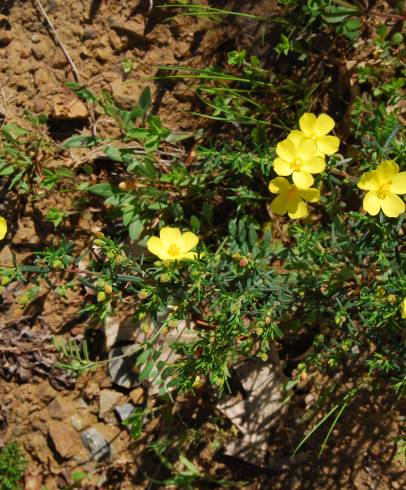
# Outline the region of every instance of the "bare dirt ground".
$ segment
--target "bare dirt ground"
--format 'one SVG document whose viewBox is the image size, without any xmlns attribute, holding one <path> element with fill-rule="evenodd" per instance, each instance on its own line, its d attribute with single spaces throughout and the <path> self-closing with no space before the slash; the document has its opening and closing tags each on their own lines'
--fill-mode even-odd
<svg viewBox="0 0 406 490">
<path fill-rule="evenodd" d="M 51 336 L 69 334 L 78 338 L 84 335 L 85 325 L 77 313 L 82 302 L 78 292 L 63 301 L 50 292 L 44 293 L 22 317 L 17 313 L 16 288 L 3 298 L 0 325 L 0 445 L 17 440 L 25 450 L 28 463 L 25 488 L 30 490 L 71 488 L 73 471 L 82 470 L 88 475 L 79 488 L 126 489 L 164 488 L 150 479 L 161 480 L 169 475 L 146 447 L 160 436 L 201 430 L 188 457 L 214 478 L 250 481 L 242 488 L 282 489 L 339 489 L 380 490 L 405 488 L 406 480 L 402 463 L 395 458 L 395 438 L 400 433 L 401 412 L 392 409 L 392 401 L 381 400 L 367 391 L 359 402 L 348 409 L 333 432 L 328 448 L 318 461 L 317 454 L 321 439 L 317 439 L 295 458 L 289 458 L 297 440 L 298 421 L 321 386 L 322 381 L 299 390 L 292 406 L 279 421 L 269 439 L 269 467 L 260 469 L 223 457 L 213 442 L 221 439 L 208 412 L 216 413 L 204 392 L 193 404 L 186 398 L 172 411 L 180 416 L 170 423 L 157 419 L 148 424 L 141 439 L 134 441 L 113 410 L 114 405 L 128 403 L 153 407 L 157 400 L 148 398 L 141 387 L 130 390 L 114 386 L 103 369 L 90 373 L 77 381 L 55 366 L 56 356 Z M 147 84 L 152 88 L 154 109 L 171 129 L 193 131 L 199 127 L 199 121 L 187 114 L 195 108 L 196 102 L 189 85 L 183 82 L 171 83 L 146 79 L 157 76 L 159 65 L 209 66 L 221 59 L 223 47 L 236 35 L 237 26 L 223 27 L 201 20 L 185 17 L 169 20 L 170 14 L 159 7 L 149 10 L 153 2 L 130 0 L 41 0 L 60 39 L 73 61 L 81 82 L 96 92 L 108 91 L 122 107 L 132 107 Z M 0 5 L 0 113 L 9 120 L 20 117 L 24 111 L 48 114 L 50 133 L 58 142 L 72 135 L 87 125 L 88 109 L 65 86 L 66 81 L 77 81 L 71 65 L 50 31 L 36 1 L 3 0 Z M 10 262 L 12 249 L 21 260 L 31 256 L 32 251 L 52 242 L 53 229 L 44 227 L 36 214 L 48 206 L 55 206 L 55 198 L 34 205 L 19 203 L 19 224 L 14 224 L 9 242 L 1 242 L 0 263 Z M 94 429 L 111 444 L 112 458 L 99 462 L 92 459 L 80 436 L 88 429 Z M 75 242 L 85 242 L 100 225 L 96 214 L 82 212 L 76 221 Z M 134 67 L 127 75 L 123 69 L 123 60 L 130 60 Z M 71 203 L 68 195 L 66 201 L 56 203 L 70 209 Z M 213 488 L 210 483 L 202 483 L 192 488 Z M 223 484 L 222 488 L 235 488 L 234 484 Z M 109 134 L 108 125 L 101 130 Z"/>
</svg>

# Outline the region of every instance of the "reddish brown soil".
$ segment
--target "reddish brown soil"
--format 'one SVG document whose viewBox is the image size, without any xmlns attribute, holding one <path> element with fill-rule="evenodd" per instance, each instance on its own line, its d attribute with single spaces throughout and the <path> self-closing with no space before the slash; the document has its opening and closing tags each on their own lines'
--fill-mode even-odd
<svg viewBox="0 0 406 490">
<path fill-rule="evenodd" d="M 6 307 L 1 316 L 0 360 L 3 368 L 0 380 L 0 445 L 17 440 L 25 451 L 28 463 L 26 490 L 67 488 L 73 471 L 80 469 L 89 474 L 81 488 L 143 489 L 151 487 L 147 476 L 161 478 L 157 462 L 144 448 L 160 435 L 175 432 L 179 422 L 171 428 L 157 420 L 149 423 L 141 440 L 134 442 L 112 413 L 99 417 L 100 391 L 114 389 L 103 370 L 84 376 L 76 385 L 59 370 L 52 371 L 52 380 L 40 356 L 56 361 L 49 334 L 83 334 L 83 327 L 77 314 L 82 299 L 74 292 L 63 302 L 48 290 L 22 318 L 18 317 L 16 299 L 20 286 L 15 285 L 4 299 Z M 206 21 L 184 17 L 168 20 L 170 14 L 157 8 L 148 13 L 149 1 L 111 0 L 41 0 L 57 32 L 77 68 L 81 82 L 99 94 L 102 89 L 111 92 L 117 103 L 125 107 L 133 105 L 146 85 L 151 85 L 155 109 L 169 128 L 191 131 L 198 127 L 200 121 L 187 115 L 195 103 L 189 84 L 155 81 L 151 84 L 147 78 L 156 76 L 160 65 L 208 66 L 221 57 L 222 44 L 237 33 L 234 27 L 228 29 Z M 307 388 L 298 394 L 287 416 L 279 423 L 270 439 L 269 470 L 263 471 L 216 456 L 212 442 L 221 440 L 219 432 L 202 412 L 202 400 L 196 401 L 194 410 L 187 408 L 191 427 L 201 428 L 204 438 L 188 456 L 212 477 L 252 481 L 243 488 L 282 489 L 339 489 L 380 490 L 404 488 L 406 483 L 403 464 L 394 458 L 395 438 L 399 431 L 400 415 L 390 411 L 387 401 L 373 401 L 368 393 L 346 411 L 334 431 L 322 459 L 316 459 L 320 438 L 311 444 L 295 459 L 288 458 L 298 438 L 296 423 L 306 411 Z M 75 81 L 71 66 L 50 32 L 34 1 L 2 0 L 0 7 L 0 114 L 10 120 L 22 115 L 23 111 L 48 114 L 53 122 L 54 136 L 63 139 L 82 127 L 76 121 L 73 127 L 57 109 L 61 102 L 65 112 L 77 101 L 65 87 L 65 81 Z M 51 240 L 52 228 L 39 230 L 33 218 L 34 212 L 31 206 L 22 209 L 19 225 L 13 224 L 10 243 L 1 243 L 0 263 L 10 262 L 10 249 L 17 251 L 20 260 L 27 258 L 38 245 Z M 95 427 L 114 445 L 115 457 L 111 462 L 98 465 L 91 461 L 79 438 L 79 432 L 91 426 Z M 37 359 L 19 344 L 12 344 L 24 327 L 42 338 L 42 352 Z M 76 241 L 86 241 L 89 232 L 97 230 L 100 224 L 91 212 L 79 216 Z M 71 208 L 69 198 L 53 197 L 36 205 L 39 210 L 53 206 Z M 51 434 L 57 432 L 68 441 L 65 456 L 59 454 Z M 124 391 L 119 392 L 121 404 L 144 394 Z M 131 59 L 134 67 L 126 76 L 123 70 L 123 59 Z M 188 424 L 182 422 L 178 430 L 186 430 Z M 18 365 L 17 371 L 10 370 L 10 363 Z M 6 350 L 8 358 L 1 357 Z"/>
</svg>

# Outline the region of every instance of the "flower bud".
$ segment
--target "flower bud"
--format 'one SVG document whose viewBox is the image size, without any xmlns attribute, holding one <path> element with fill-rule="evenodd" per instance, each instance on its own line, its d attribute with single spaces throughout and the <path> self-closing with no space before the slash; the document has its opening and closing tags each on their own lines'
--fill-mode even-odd
<svg viewBox="0 0 406 490">
<path fill-rule="evenodd" d="M 160 275 L 160 282 L 163 283 L 168 283 L 170 280 L 170 275 L 166 273 L 164 273 Z"/>
<path fill-rule="evenodd" d="M 96 240 L 95 238 L 93 242 L 94 244 L 95 245 L 101 247 L 105 244 L 104 240 L 96 238 Z"/>
<path fill-rule="evenodd" d="M 55 259 L 52 264 L 52 268 L 56 270 L 60 270 L 64 268 L 64 264 L 63 263 L 60 259 Z"/>
<path fill-rule="evenodd" d="M 99 291 L 97 295 L 97 300 L 98 302 L 102 302 L 106 300 L 106 293 L 103 291 Z"/>
<path fill-rule="evenodd" d="M 100 279 L 97 279 L 96 283 L 99 288 L 104 288 L 105 284 L 106 286 L 106 281 L 102 278 L 98 278 Z"/>
<path fill-rule="evenodd" d="M 148 291 L 144 290 L 140 290 L 142 291 L 139 291 L 137 295 L 138 299 L 143 300 L 145 300 L 148 296 L 149 295 Z"/>
<path fill-rule="evenodd" d="M 105 284 L 104 288 L 104 292 L 108 295 L 109 295 L 113 292 L 113 288 L 112 288 L 111 284 Z"/>
<path fill-rule="evenodd" d="M 239 262 L 239 266 L 242 267 L 244 267 L 248 265 L 249 261 L 246 257 L 243 257 Z"/>
<path fill-rule="evenodd" d="M 2 286 L 6 286 L 11 282 L 11 278 L 8 276 L 3 276 L 1 279 L 1 284 Z"/>
<path fill-rule="evenodd" d="M 18 298 L 18 302 L 20 305 L 24 305 L 24 306 L 28 304 L 29 300 L 29 298 L 27 294 L 25 293 Z"/>
<path fill-rule="evenodd" d="M 391 304 L 392 304 L 396 303 L 396 299 L 397 301 L 396 295 L 392 294 L 389 294 L 387 297 L 387 301 Z"/>
<path fill-rule="evenodd" d="M 268 357 L 267 353 L 263 352 L 262 351 L 259 355 L 260 359 L 264 361 L 267 361 L 268 359 Z"/>
</svg>

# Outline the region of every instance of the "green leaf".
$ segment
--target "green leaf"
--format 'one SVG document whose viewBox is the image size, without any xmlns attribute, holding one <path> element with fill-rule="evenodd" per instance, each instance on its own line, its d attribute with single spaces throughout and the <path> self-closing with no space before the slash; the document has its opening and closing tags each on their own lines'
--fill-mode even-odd
<svg viewBox="0 0 406 490">
<path fill-rule="evenodd" d="M 341 22 L 350 16 L 359 15 L 360 13 L 358 8 L 354 6 L 354 7 L 349 6 L 347 7 L 343 7 L 339 6 L 329 5 L 324 8 L 322 16 L 323 20 L 328 23 L 339 23 Z"/>
<path fill-rule="evenodd" d="M 114 195 L 113 186 L 109 183 L 98 183 L 87 188 L 88 191 L 100 196 L 105 197 L 109 197 L 113 195 Z"/>
<path fill-rule="evenodd" d="M 97 143 L 97 139 L 93 136 L 78 135 L 69 138 L 62 143 L 62 146 L 66 148 L 70 148 L 89 147 L 93 146 Z"/>
<path fill-rule="evenodd" d="M 139 378 L 139 380 L 141 383 L 147 379 L 148 379 L 149 376 L 151 372 L 155 365 L 154 361 L 152 360 L 145 365 L 145 366 L 140 373 Z"/>
<path fill-rule="evenodd" d="M 97 103 L 98 101 L 97 97 L 86 87 L 85 86 L 75 82 L 68 82 L 67 81 L 66 86 L 71 89 L 71 91 L 77 95 L 77 96 L 86 101 Z"/>
<path fill-rule="evenodd" d="M 131 240 L 134 241 L 138 240 L 140 237 L 144 228 L 142 223 L 139 219 L 135 219 L 137 220 L 132 221 L 129 227 L 129 235 Z"/>
<path fill-rule="evenodd" d="M 147 112 L 151 105 L 152 101 L 151 97 L 151 93 L 149 87 L 146 87 L 141 94 L 139 98 L 139 105 L 142 109 L 145 112 L 143 113 Z"/>
<path fill-rule="evenodd" d="M 107 157 L 114 161 L 122 163 L 123 161 L 123 157 L 121 152 L 120 149 L 117 148 L 112 146 L 109 146 L 103 149 L 104 152 Z"/>
</svg>

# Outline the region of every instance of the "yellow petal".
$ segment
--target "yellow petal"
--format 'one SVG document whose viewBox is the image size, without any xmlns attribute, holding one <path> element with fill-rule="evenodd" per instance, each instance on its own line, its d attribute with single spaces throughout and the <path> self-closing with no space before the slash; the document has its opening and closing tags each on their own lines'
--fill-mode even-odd
<svg viewBox="0 0 406 490">
<path fill-rule="evenodd" d="M 270 192 L 276 194 L 283 193 L 288 191 L 291 185 L 287 179 L 283 177 L 277 177 L 272 180 L 271 180 L 269 184 L 269 188 Z"/>
<path fill-rule="evenodd" d="M 197 256 L 197 253 L 195 252 L 188 252 L 181 255 L 180 260 L 195 260 Z"/>
<path fill-rule="evenodd" d="M 167 248 L 172 244 L 176 244 L 181 237 L 181 232 L 179 228 L 165 227 L 160 230 L 160 237 L 165 248 Z"/>
<path fill-rule="evenodd" d="M 278 157 L 279 158 L 274 159 L 273 166 L 275 173 L 281 176 L 286 176 L 291 175 L 292 171 L 292 169 L 290 163 Z"/>
<path fill-rule="evenodd" d="M 293 172 L 292 177 L 292 179 L 295 185 L 299 188 L 306 189 L 312 186 L 314 180 L 311 174 L 307 172 L 303 171 L 298 171 L 300 172 Z"/>
<path fill-rule="evenodd" d="M 289 139 L 285 139 L 277 144 L 276 148 L 276 152 L 278 156 L 289 162 L 296 159 L 296 148 L 294 143 L 290 140 Z"/>
<path fill-rule="evenodd" d="M 179 242 L 180 250 L 181 248 L 181 253 L 185 253 L 188 252 L 196 246 L 199 240 L 199 238 L 193 233 L 189 231 L 182 234 L 180 239 Z"/>
<path fill-rule="evenodd" d="M 5 236 L 7 232 L 7 224 L 6 220 L 2 217 L 0 217 L 0 240 L 2 240 Z"/>
<path fill-rule="evenodd" d="M 317 143 L 318 149 L 322 152 L 327 155 L 331 155 L 337 152 L 339 147 L 340 142 L 339 138 L 338 138 L 334 136 L 321 136 L 317 138 Z"/>
<path fill-rule="evenodd" d="M 297 153 L 298 157 L 302 160 L 307 160 L 313 157 L 317 151 L 317 146 L 315 142 L 311 139 L 307 138 L 304 138 L 299 141 L 297 149 Z"/>
<path fill-rule="evenodd" d="M 306 201 L 311 202 L 318 202 L 320 198 L 320 192 L 319 190 L 314 188 L 309 188 L 311 189 L 298 189 L 298 194 L 300 197 Z"/>
<path fill-rule="evenodd" d="M 322 157 L 318 157 L 316 156 L 304 162 L 303 163 L 302 167 L 304 171 L 314 174 L 322 172 L 325 168 L 326 166 L 325 159 Z"/>
<path fill-rule="evenodd" d="M 406 319 L 406 297 L 402 302 L 401 306 L 402 316 L 403 319 Z"/>
<path fill-rule="evenodd" d="M 296 219 L 300 219 L 306 217 L 308 214 L 308 210 L 307 206 L 302 200 L 298 200 L 296 208 L 293 212 L 288 212 L 288 214 L 291 218 Z"/>
<path fill-rule="evenodd" d="M 147 244 L 147 248 L 152 254 L 156 255 L 162 260 L 166 260 L 170 259 L 169 255 L 168 255 L 164 246 L 160 238 L 153 236 L 148 239 Z"/>
<path fill-rule="evenodd" d="M 315 127 L 315 131 L 318 136 L 322 136 L 326 135 L 334 128 L 335 124 L 334 120 L 329 116 L 326 114 L 321 114 L 317 119 Z"/>
<path fill-rule="evenodd" d="M 394 176 L 390 187 L 390 191 L 396 194 L 406 194 L 406 172 L 400 172 L 400 173 Z"/>
<path fill-rule="evenodd" d="M 286 213 L 287 207 L 287 200 L 286 195 L 278 195 L 271 203 L 270 207 L 272 211 L 276 214 L 280 215 L 284 215 Z"/>
<path fill-rule="evenodd" d="M 378 177 L 382 184 L 391 181 L 395 176 L 395 175 L 399 173 L 399 166 L 392 160 L 388 160 L 381 162 L 376 169 L 376 172 Z"/>
<path fill-rule="evenodd" d="M 311 137 L 315 133 L 316 123 L 316 116 L 312 113 L 304 113 L 300 119 L 299 121 L 299 125 L 301 130 L 306 137 Z"/>
<path fill-rule="evenodd" d="M 392 193 L 388 193 L 385 198 L 381 202 L 382 210 L 386 216 L 391 217 L 397 217 L 404 213 L 406 208 L 405 203 L 400 197 Z"/>
<path fill-rule="evenodd" d="M 380 182 L 377 175 L 376 171 L 370 171 L 372 172 L 367 172 L 363 174 L 361 178 L 357 184 L 358 188 L 371 191 L 378 190 L 380 186 Z"/>
<path fill-rule="evenodd" d="M 288 139 L 292 141 L 295 145 L 297 147 L 300 141 L 305 137 L 303 133 L 301 131 L 297 130 L 292 130 L 289 134 L 287 138 Z"/>
<path fill-rule="evenodd" d="M 372 190 L 371 189 L 365 196 L 363 200 L 363 207 L 366 212 L 374 216 L 378 214 L 380 210 L 382 201 L 378 198 L 377 193 L 376 191 Z"/>
</svg>

